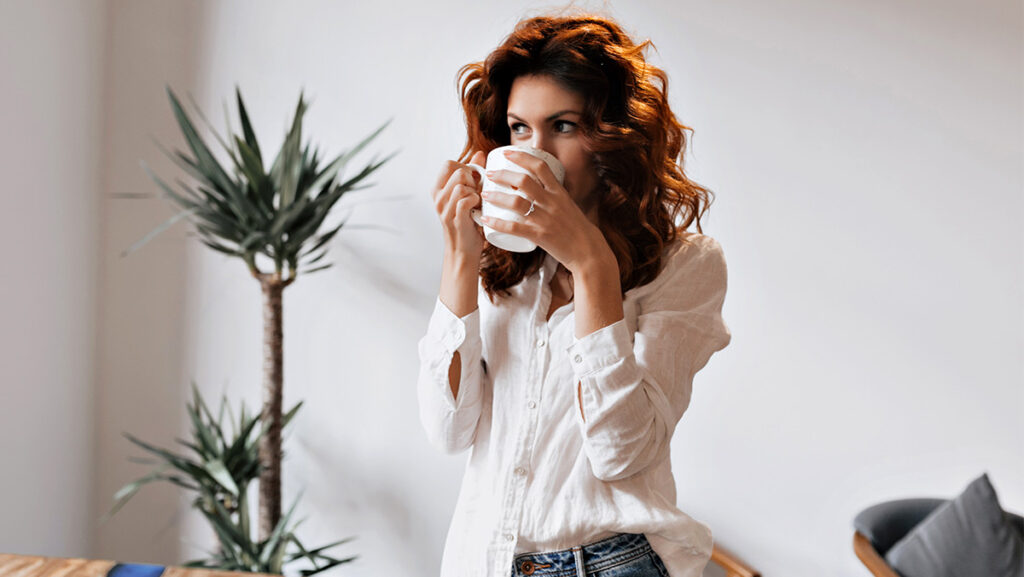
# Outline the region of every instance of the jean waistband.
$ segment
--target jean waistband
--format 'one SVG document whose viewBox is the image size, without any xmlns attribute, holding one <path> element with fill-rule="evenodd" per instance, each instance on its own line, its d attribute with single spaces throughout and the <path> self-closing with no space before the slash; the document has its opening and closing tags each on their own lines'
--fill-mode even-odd
<svg viewBox="0 0 1024 577">
<path fill-rule="evenodd" d="M 645 555 L 652 549 L 645 535 L 641 533 L 622 533 L 590 544 L 552 552 L 523 553 L 514 557 L 512 577 L 572 577 L 582 574 L 604 570 Z M 577 558 L 582 560 L 583 572 L 578 570 Z"/>
</svg>

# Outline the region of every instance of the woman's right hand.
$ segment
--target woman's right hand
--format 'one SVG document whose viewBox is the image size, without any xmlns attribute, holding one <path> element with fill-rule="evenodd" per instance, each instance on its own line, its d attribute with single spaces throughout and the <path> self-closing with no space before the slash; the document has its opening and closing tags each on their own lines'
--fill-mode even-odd
<svg viewBox="0 0 1024 577">
<path fill-rule="evenodd" d="M 432 192 L 435 209 L 442 224 L 446 255 L 463 259 L 469 263 L 479 263 L 483 248 L 484 239 L 482 230 L 472 218 L 472 210 L 480 207 L 482 186 L 479 174 L 465 165 L 454 161 L 447 161 Z M 476 151 L 471 158 L 471 163 L 483 166 L 487 159 L 482 151 Z"/>
</svg>

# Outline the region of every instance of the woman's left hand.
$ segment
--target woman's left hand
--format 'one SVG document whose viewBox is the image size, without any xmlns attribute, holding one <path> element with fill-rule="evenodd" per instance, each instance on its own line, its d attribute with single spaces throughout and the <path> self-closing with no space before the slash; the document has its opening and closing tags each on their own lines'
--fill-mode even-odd
<svg viewBox="0 0 1024 577">
<path fill-rule="evenodd" d="M 487 177 L 499 184 L 517 189 L 534 202 L 533 212 L 520 223 L 491 217 L 484 217 L 484 222 L 494 230 L 522 237 L 533 242 L 550 254 L 572 273 L 578 273 L 584 267 L 615 261 L 614 254 L 598 227 L 590 221 L 557 179 L 546 162 L 541 159 L 520 151 L 506 151 L 506 157 L 530 173 L 524 174 L 507 170 L 487 171 Z M 525 215 L 530 209 L 531 201 L 518 195 L 493 191 L 483 191 L 483 200 L 497 206 Z"/>
</svg>

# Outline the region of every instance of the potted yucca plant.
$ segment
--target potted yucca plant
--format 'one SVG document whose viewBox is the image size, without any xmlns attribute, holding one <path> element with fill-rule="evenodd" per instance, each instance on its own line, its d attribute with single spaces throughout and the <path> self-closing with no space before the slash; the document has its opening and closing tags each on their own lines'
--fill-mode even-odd
<svg viewBox="0 0 1024 577">
<path fill-rule="evenodd" d="M 121 254 L 128 255 L 180 220 L 191 222 L 204 246 L 242 260 L 260 285 L 263 296 L 264 341 L 262 431 L 258 438 L 259 488 L 258 542 L 268 544 L 287 530 L 281 528 L 281 447 L 283 382 L 282 333 L 282 292 L 302 273 L 312 273 L 332 266 L 324 261 L 330 241 L 345 226 L 345 221 L 322 231 L 322 224 L 344 194 L 370 186 L 364 181 L 395 155 L 373 160 L 350 176 L 341 177 L 344 167 L 390 124 L 389 120 L 349 150 L 325 164 L 316 148 L 302 141 L 302 121 L 307 105 L 302 95 L 281 148 L 269 168 L 266 164 L 237 86 L 236 97 L 242 133 L 227 135 L 227 142 L 219 136 L 193 100 L 193 106 L 231 160 L 229 169 L 222 166 L 205 142 L 171 88 L 166 87 L 173 112 L 192 155 L 160 149 L 194 180 L 190 184 L 176 179 L 177 190 L 155 175 L 143 161 L 142 167 L 179 211 Z M 210 502 L 215 510 L 224 505 L 215 499 Z"/>
</svg>

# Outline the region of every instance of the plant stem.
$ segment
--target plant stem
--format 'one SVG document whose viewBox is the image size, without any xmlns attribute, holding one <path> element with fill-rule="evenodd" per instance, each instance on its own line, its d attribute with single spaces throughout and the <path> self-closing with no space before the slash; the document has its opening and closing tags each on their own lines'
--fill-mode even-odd
<svg viewBox="0 0 1024 577">
<path fill-rule="evenodd" d="M 264 330 L 264 346 L 263 417 L 267 432 L 260 438 L 259 459 L 265 468 L 261 472 L 259 486 L 259 536 L 261 540 L 268 539 L 281 518 L 281 444 L 283 369 L 282 293 L 285 286 L 278 274 L 261 275 L 261 286 L 263 294 Z"/>
</svg>

